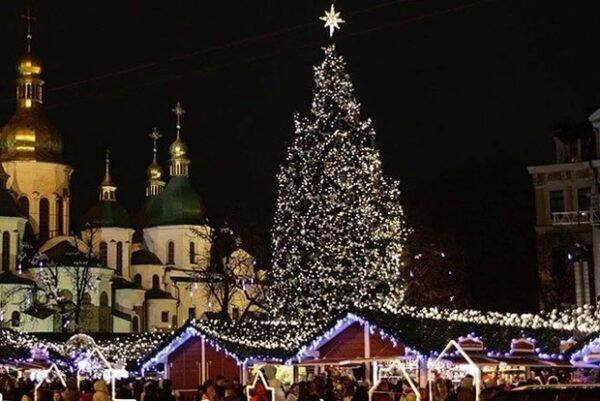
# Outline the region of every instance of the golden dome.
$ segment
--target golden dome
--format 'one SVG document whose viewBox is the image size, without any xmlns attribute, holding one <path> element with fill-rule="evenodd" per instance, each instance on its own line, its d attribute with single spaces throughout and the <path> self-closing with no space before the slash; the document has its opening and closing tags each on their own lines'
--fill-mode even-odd
<svg viewBox="0 0 600 401">
<path fill-rule="evenodd" d="M 155 161 L 157 160 L 153 160 L 153 161 L 147 169 L 147 175 L 149 180 L 153 180 L 158 181 L 162 179 L 164 173 L 162 167 Z"/>
<path fill-rule="evenodd" d="M 17 65 L 17 70 L 21 76 L 41 75 L 42 68 L 41 62 L 30 54 L 27 54 L 19 59 Z"/>
<path fill-rule="evenodd" d="M 39 77 L 42 70 L 41 63 L 29 53 L 18 60 L 17 67 L 19 74 L 17 81 L 17 110 L 8 122 L 0 130 L 0 160 L 4 161 L 19 160 L 31 160 L 49 162 L 61 162 L 63 145 L 63 139 L 56 129 L 46 118 L 42 109 L 42 87 L 44 83 Z"/>
<path fill-rule="evenodd" d="M 178 136 L 174 142 L 170 145 L 169 150 L 170 153 L 173 160 L 174 159 L 183 158 L 187 153 L 187 146 L 181 140 Z"/>
<path fill-rule="evenodd" d="M 32 160 L 50 162 L 61 162 L 63 145 L 63 139 L 56 129 L 46 118 L 39 104 L 29 108 L 19 107 L 6 125 L 0 129 L 0 160 L 4 161 L 17 160 Z"/>
</svg>

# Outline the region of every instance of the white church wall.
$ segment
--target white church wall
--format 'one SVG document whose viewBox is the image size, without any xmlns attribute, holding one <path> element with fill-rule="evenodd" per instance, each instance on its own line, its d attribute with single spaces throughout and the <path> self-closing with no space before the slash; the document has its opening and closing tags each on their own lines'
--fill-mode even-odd
<svg viewBox="0 0 600 401">
<path fill-rule="evenodd" d="M 141 284 L 143 288 L 148 289 L 152 289 L 152 281 L 154 275 L 158 276 L 160 281 L 161 285 L 160 289 L 163 289 L 162 284 L 164 272 L 164 267 L 157 265 L 131 265 L 131 281 L 134 281 L 136 274 L 140 274 L 142 280 Z"/>
<path fill-rule="evenodd" d="M 92 230 L 93 231 L 85 230 L 82 231 L 82 236 L 85 242 L 89 244 L 89 237 L 92 236 L 92 246 L 95 254 L 100 255 L 100 243 L 104 241 L 107 245 L 107 266 L 114 270 L 117 268 L 117 243 L 122 242 L 122 276 L 129 279 L 131 276 L 130 266 L 131 256 L 131 245 L 134 229 L 113 227 L 109 228 L 105 227 Z"/>
<path fill-rule="evenodd" d="M 34 233 L 39 233 L 39 199 L 46 198 L 49 202 L 49 224 L 50 236 L 57 235 L 58 223 L 57 200 L 61 200 L 63 204 L 63 233 L 69 233 L 69 211 L 70 177 L 73 171 L 71 167 L 64 164 L 35 161 L 5 161 L 1 163 L 9 176 L 6 187 L 15 192 L 19 197 L 26 196 L 29 200 L 30 220 Z"/>
<path fill-rule="evenodd" d="M 147 328 L 150 332 L 155 329 L 165 330 L 174 328 L 173 323 L 173 317 L 177 315 L 177 301 L 174 299 L 149 299 L 147 302 Z M 162 318 L 166 316 L 166 321 Z M 166 315 L 162 316 L 164 312 Z"/>
<path fill-rule="evenodd" d="M 210 227 L 206 226 L 181 225 L 175 226 L 164 226 L 145 228 L 144 233 L 145 242 L 149 250 L 154 253 L 167 265 L 172 264 L 179 267 L 189 268 L 195 265 L 207 265 L 210 255 Z M 174 260 L 170 263 L 168 252 L 168 243 L 172 241 L 174 245 Z M 196 263 L 191 263 L 190 252 L 190 243 L 194 243 L 195 252 L 194 261 Z M 203 235 L 198 235 L 193 231 L 199 231 Z"/>
<path fill-rule="evenodd" d="M 5 252 L 2 248 L 2 236 L 6 231 L 10 235 L 9 240 L 9 270 L 16 271 L 18 262 L 17 257 L 19 253 L 21 244 L 20 243 L 20 239 L 22 239 L 27 220 L 23 218 L 5 217 L 0 216 L 0 252 Z"/>
<path fill-rule="evenodd" d="M 116 316 L 112 315 L 113 325 L 113 332 L 118 333 L 127 333 L 131 332 L 131 323 L 129 320 Z"/>
</svg>

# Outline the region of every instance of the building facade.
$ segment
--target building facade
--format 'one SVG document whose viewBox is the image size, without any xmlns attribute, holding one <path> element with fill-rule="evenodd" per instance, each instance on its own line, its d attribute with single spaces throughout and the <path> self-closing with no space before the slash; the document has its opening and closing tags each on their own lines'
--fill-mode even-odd
<svg viewBox="0 0 600 401">
<path fill-rule="evenodd" d="M 533 180 L 535 203 L 535 229 L 537 236 L 537 250 L 540 286 L 540 309 L 548 309 L 596 303 L 600 292 L 600 239 L 597 226 L 597 197 L 599 193 L 598 176 L 600 169 L 600 109 L 589 117 L 589 122 L 575 126 L 565 126 L 555 130 L 555 163 L 527 168 Z"/>
<path fill-rule="evenodd" d="M 98 199 L 84 217 L 84 227 L 70 228 L 70 179 L 73 169 L 62 161 L 63 138 L 43 114 L 42 65 L 29 51 L 17 63 L 17 107 L 13 117 L 0 129 L 0 233 L 2 240 L 0 251 L 0 325 L 23 331 L 54 331 L 75 330 L 109 332 L 126 332 L 176 328 L 189 319 L 200 318 L 206 314 L 225 311 L 236 319 L 242 310 L 248 310 L 250 289 L 258 283 L 252 256 L 236 241 L 237 246 L 218 258 L 225 260 L 220 269 L 216 268 L 213 249 L 214 229 L 207 224 L 203 203 L 189 180 L 190 164 L 187 147 L 181 138 L 181 119 L 184 111 L 178 103 L 173 111 L 176 115 L 175 134 L 170 150 L 168 183 L 156 156 L 157 140 L 162 136 L 155 130 L 150 135 L 154 144 L 152 161 L 147 169 L 146 203 L 134 220 L 118 202 L 118 187 L 111 176 L 110 155 L 106 154 L 104 177 L 100 183 Z M 221 270 L 234 271 L 233 279 Z M 227 298 L 222 298 L 223 288 L 227 288 Z"/>
</svg>

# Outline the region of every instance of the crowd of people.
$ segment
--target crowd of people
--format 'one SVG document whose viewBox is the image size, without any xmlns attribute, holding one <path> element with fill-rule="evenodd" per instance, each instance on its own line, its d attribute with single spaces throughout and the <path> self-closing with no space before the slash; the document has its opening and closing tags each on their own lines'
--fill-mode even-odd
<svg viewBox="0 0 600 401">
<path fill-rule="evenodd" d="M 313 376 L 285 387 L 275 378 L 268 379 L 267 387 L 259 381 L 254 387 L 248 389 L 236 378 L 228 380 L 222 376 L 217 376 L 215 380 L 209 380 L 199 386 L 194 393 L 181 394 L 174 390 L 170 380 L 133 380 L 116 382 L 115 398 L 121 400 L 150 401 L 351 401 L 370 401 L 369 391 L 371 384 L 366 381 L 359 381 L 348 375 L 326 375 Z M 111 393 L 108 384 L 103 380 L 84 380 L 78 385 L 74 377 L 68 378 L 64 387 L 58 381 L 44 382 L 36 389 L 34 383 L 23 378 L 14 378 L 5 374 L 0 376 L 0 392 L 4 401 L 111 401 Z M 473 376 L 467 374 L 458 384 L 438 374 L 431 380 L 431 398 L 428 388 L 417 388 L 421 400 L 436 401 L 475 401 L 475 385 Z M 482 382 L 481 400 L 491 399 L 500 392 L 509 391 L 517 386 L 577 382 L 583 380 L 574 374 L 546 371 L 541 371 L 524 380 L 509 382 L 500 377 L 488 377 Z M 373 391 L 372 401 L 416 401 L 417 397 L 413 388 L 407 381 L 396 378 L 382 379 Z"/>
<path fill-rule="evenodd" d="M 102 380 L 98 380 L 94 382 L 87 380 L 82 381 L 78 388 L 77 381 L 74 377 L 67 378 L 66 387 L 59 382 L 43 382 L 37 389 L 34 383 L 23 378 L 16 379 L 6 375 L 0 377 L 0 390 L 3 400 L 16 401 L 110 401 L 109 387 L 106 382 Z"/>
<path fill-rule="evenodd" d="M 369 401 L 368 389 L 371 385 L 367 382 L 358 382 L 348 376 L 334 378 L 329 376 L 316 376 L 284 387 L 277 379 L 268 380 L 268 389 L 259 381 L 253 388 L 248 389 L 236 378 L 228 380 L 218 375 L 215 380 L 210 380 L 199 386 L 194 393 L 181 394 L 173 390 L 171 380 L 147 380 L 143 382 L 138 380 L 116 382 L 115 399 L 142 401 L 269 401 L 273 400 L 278 401 Z M 35 390 L 35 383 L 23 378 L 16 379 L 6 375 L 0 375 L 0 391 L 5 401 L 62 401 L 111 401 L 111 392 L 108 384 L 103 380 L 84 380 L 77 387 L 77 380 L 73 377 L 68 378 L 65 387 L 59 381 L 45 382 Z"/>
</svg>

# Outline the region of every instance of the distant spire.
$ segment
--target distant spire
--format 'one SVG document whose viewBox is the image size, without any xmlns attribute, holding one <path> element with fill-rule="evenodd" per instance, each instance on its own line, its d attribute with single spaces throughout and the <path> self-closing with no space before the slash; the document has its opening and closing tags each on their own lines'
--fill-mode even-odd
<svg viewBox="0 0 600 401">
<path fill-rule="evenodd" d="M 110 150 L 108 149 L 106 150 L 105 165 L 105 175 L 103 180 L 100 186 L 100 200 L 116 201 L 116 197 L 115 193 L 117 188 L 113 182 L 110 173 Z"/>
<path fill-rule="evenodd" d="M 40 62 L 32 56 L 31 52 L 32 42 L 32 23 L 36 18 L 31 15 L 31 11 L 28 7 L 26 14 L 21 17 L 26 21 L 27 35 L 26 33 L 27 46 L 27 54 L 18 60 L 17 67 L 19 74 L 17 81 L 17 108 L 30 108 L 42 103 L 42 87 L 44 83 L 40 78 L 42 67 Z"/>
<path fill-rule="evenodd" d="M 163 171 L 161 167 L 157 161 L 157 142 L 162 136 L 155 127 L 152 132 L 148 135 L 153 141 L 153 160 L 147 170 L 147 175 L 148 177 L 146 189 L 146 196 L 148 197 L 155 196 L 161 193 L 166 183 L 162 179 L 163 175 Z"/>
<path fill-rule="evenodd" d="M 22 18 L 26 21 L 27 31 L 26 37 L 27 43 L 27 54 L 31 54 L 32 35 L 32 29 L 31 23 L 37 19 L 31 15 L 31 10 L 28 6 L 26 15 L 22 15 Z"/>
</svg>

